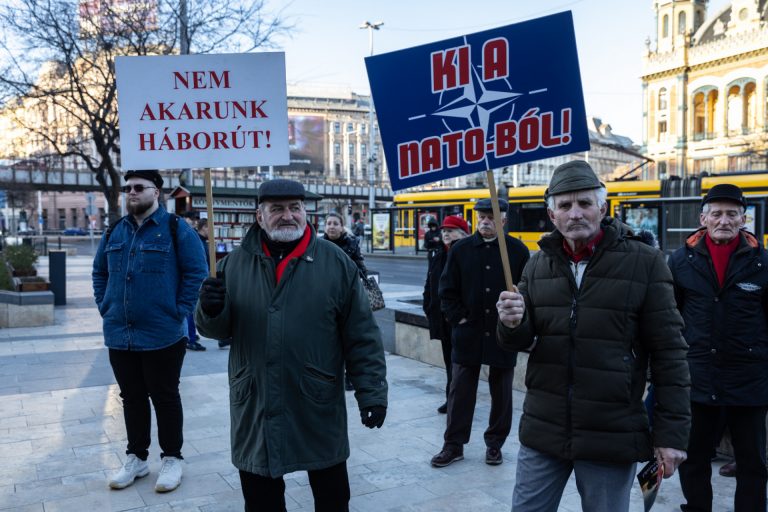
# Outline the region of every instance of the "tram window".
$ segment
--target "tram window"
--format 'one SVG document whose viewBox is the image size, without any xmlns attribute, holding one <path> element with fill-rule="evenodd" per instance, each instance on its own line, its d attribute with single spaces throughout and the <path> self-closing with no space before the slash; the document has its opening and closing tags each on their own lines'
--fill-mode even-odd
<svg viewBox="0 0 768 512">
<path fill-rule="evenodd" d="M 508 220 L 507 224 L 509 231 L 524 232 L 548 232 L 554 230 L 554 226 L 549 219 L 547 214 L 546 205 L 542 203 L 514 203 L 509 205 Z"/>
<path fill-rule="evenodd" d="M 658 240 L 659 234 L 659 210 L 655 207 L 636 207 L 634 208 L 627 208 L 624 212 L 624 221 L 636 231 L 645 230 L 652 232 Z"/>
</svg>

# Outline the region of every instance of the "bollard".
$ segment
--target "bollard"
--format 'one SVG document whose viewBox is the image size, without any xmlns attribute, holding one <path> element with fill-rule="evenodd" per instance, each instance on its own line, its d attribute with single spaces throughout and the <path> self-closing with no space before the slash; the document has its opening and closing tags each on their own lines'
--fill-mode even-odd
<svg viewBox="0 0 768 512">
<path fill-rule="evenodd" d="M 66 250 L 49 250 L 48 256 L 49 258 L 49 273 L 50 289 L 54 295 L 54 306 L 66 305 Z"/>
</svg>

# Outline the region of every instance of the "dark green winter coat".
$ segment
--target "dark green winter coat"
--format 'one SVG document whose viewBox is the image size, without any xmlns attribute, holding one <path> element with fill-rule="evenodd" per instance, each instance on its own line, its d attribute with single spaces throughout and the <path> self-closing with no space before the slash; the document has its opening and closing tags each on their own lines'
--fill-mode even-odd
<svg viewBox="0 0 768 512">
<path fill-rule="evenodd" d="M 579 290 L 562 246 L 564 237 L 558 232 L 547 235 L 539 242 L 541 250 L 533 256 L 525 268 L 519 289 L 526 302 L 526 313 L 522 324 L 511 330 L 499 322 L 499 344 L 510 350 L 524 350 L 537 341 L 529 356 L 526 378 L 527 391 L 519 436 L 522 444 L 545 453 L 567 459 L 613 462 L 631 462 L 651 459 L 653 446 L 687 450 L 690 424 L 689 373 L 686 358 L 687 345 L 681 335 L 683 324 L 675 304 L 671 274 L 661 252 L 635 239 L 629 227 L 611 218 L 602 221 L 604 236 L 587 266 Z M 648 362 L 657 396 L 652 437 L 643 400 Z"/>
<path fill-rule="evenodd" d="M 262 250 L 263 231 L 254 224 L 239 247 L 218 263 L 217 268 L 224 271 L 227 294 L 223 312 L 211 319 L 197 304 L 196 321 L 201 334 L 216 339 L 233 338 L 230 350 L 229 369 L 232 462 L 238 469 L 274 478 L 293 471 L 324 469 L 349 458 L 344 382 L 344 364 L 356 390 L 355 395 L 360 408 L 376 405 L 387 406 L 386 368 L 380 332 L 374 318 L 356 266 L 343 251 L 331 243 L 317 239 L 313 229 L 308 229 L 309 243 L 303 255 L 290 261 L 277 284 L 274 261 Z"/>
</svg>

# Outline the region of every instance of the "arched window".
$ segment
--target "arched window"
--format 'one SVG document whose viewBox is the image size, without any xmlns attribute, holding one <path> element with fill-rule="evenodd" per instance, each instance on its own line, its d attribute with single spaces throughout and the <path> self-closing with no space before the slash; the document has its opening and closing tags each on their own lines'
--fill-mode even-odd
<svg viewBox="0 0 768 512">
<path fill-rule="evenodd" d="M 743 127 L 748 133 L 752 133 L 757 128 L 757 107 L 756 82 L 749 82 L 744 86 L 743 93 Z"/>
<path fill-rule="evenodd" d="M 668 37 L 669 33 L 669 16 L 665 14 L 662 19 L 662 37 L 664 38 Z"/>
<path fill-rule="evenodd" d="M 694 114 L 693 124 L 694 140 L 700 140 L 705 138 L 707 129 L 706 128 L 706 100 L 704 92 L 700 92 L 693 95 L 693 110 Z"/>
<path fill-rule="evenodd" d="M 726 119 L 727 123 L 727 130 L 729 134 L 738 134 L 741 130 L 743 119 L 743 108 L 741 94 L 741 87 L 738 85 L 732 85 L 727 92 L 727 115 Z"/>
<path fill-rule="evenodd" d="M 679 13 L 678 18 L 678 34 L 684 35 L 686 32 L 686 13 L 683 11 Z"/>
<path fill-rule="evenodd" d="M 702 25 L 703 21 L 703 16 L 702 11 L 698 10 L 695 13 L 695 20 L 694 31 L 697 30 Z"/>
<path fill-rule="evenodd" d="M 666 88 L 660 88 L 658 95 L 658 109 L 660 114 L 665 112 L 668 107 L 668 96 Z"/>
</svg>

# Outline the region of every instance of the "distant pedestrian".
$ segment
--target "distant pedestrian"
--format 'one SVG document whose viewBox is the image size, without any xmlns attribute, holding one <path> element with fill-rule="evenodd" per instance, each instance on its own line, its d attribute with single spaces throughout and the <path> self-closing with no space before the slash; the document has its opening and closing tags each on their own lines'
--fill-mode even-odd
<svg viewBox="0 0 768 512">
<path fill-rule="evenodd" d="M 444 364 L 446 371 L 445 402 L 437 408 L 437 413 L 446 414 L 448 398 L 452 377 L 452 368 L 451 353 L 452 349 L 451 336 L 451 327 L 442 312 L 438 290 L 440 278 L 444 269 L 450 247 L 459 240 L 469 236 L 469 228 L 466 222 L 459 216 L 445 216 L 441 227 L 442 239 L 446 250 L 440 251 L 430 262 L 424 287 L 422 307 L 428 321 L 430 338 L 440 340 Z"/>
<path fill-rule="evenodd" d="M 361 218 L 357 218 L 354 222 L 351 228 L 353 234 L 361 241 L 363 240 L 365 233 L 365 226 L 363 221 Z"/>
<path fill-rule="evenodd" d="M 712 511 L 711 459 L 713 442 L 716 438 L 718 419 L 723 409 L 734 449 L 736 486 L 734 512 L 765 512 L 768 475 L 766 468 L 766 413 L 768 409 L 768 254 L 756 237 L 744 229 L 747 203 L 740 188 L 731 184 L 720 184 L 711 188 L 702 201 L 699 229 L 688 237 L 685 244 L 670 257 L 669 263 L 674 279 L 677 304 L 685 322 L 684 336 L 689 345 L 687 355 L 692 381 L 691 401 L 692 421 L 688 459 L 680 468 L 681 487 L 687 502 L 680 507 L 687 512 Z"/>
<path fill-rule="evenodd" d="M 510 432 L 512 420 L 512 386 L 517 354 L 504 351 L 496 344 L 496 326 L 498 318 L 495 305 L 498 295 L 506 288 L 496 224 L 505 225 L 508 203 L 499 199 L 500 218 L 495 219 L 490 198 L 477 201 L 474 208 L 478 218 L 477 229 L 473 235 L 457 242 L 450 249 L 439 284 L 439 295 L 443 314 L 451 326 L 452 350 L 452 377 L 447 406 L 447 422 L 442 450 L 432 458 L 431 464 L 436 467 L 443 467 L 463 458 L 463 446 L 469 442 L 476 402 L 477 388 L 482 364 L 489 365 L 488 383 L 491 395 L 491 410 L 484 438 L 486 449 L 485 462 L 491 466 L 503 463 L 502 448 Z M 516 283 L 529 257 L 529 251 L 522 242 L 505 234 L 506 247 L 513 279 Z"/>
<path fill-rule="evenodd" d="M 217 264 L 224 277 L 205 279 L 195 317 L 202 333 L 217 339 L 232 337 L 229 368 L 232 463 L 238 468 L 247 511 L 286 511 L 284 474 L 299 471 L 307 471 L 316 511 L 347 511 L 350 494 L 346 461 L 349 456 L 346 401 L 343 384 L 344 365 L 353 381 L 362 423 L 369 428 L 381 427 L 386 418 L 387 396 L 386 369 L 381 337 L 356 266 L 337 246 L 317 239 L 314 229 L 307 224 L 304 186 L 292 180 L 277 179 L 264 182 L 259 189 L 257 218 L 240 245 Z"/>
<path fill-rule="evenodd" d="M 182 476 L 183 413 L 179 389 L 179 380 L 187 342 L 186 316 L 194 307 L 200 286 L 207 273 L 205 258 L 197 235 L 186 223 L 169 214 L 158 202 L 164 180 L 156 170 L 129 171 L 125 174 L 128 214 L 108 229 L 103 236 L 94 259 L 92 277 L 96 304 L 102 317 L 105 343 L 109 350 L 109 358 L 122 398 L 128 444 L 124 466 L 108 480 L 110 488 L 121 489 L 149 473 L 148 454 L 150 443 L 151 421 L 150 398 L 155 410 L 162 465 L 155 487 L 158 492 L 170 491 L 179 486 Z"/>
<path fill-rule="evenodd" d="M 188 333 L 188 339 L 186 349 L 194 351 L 205 351 L 206 347 L 199 342 L 199 337 L 197 333 L 194 318 L 194 310 L 187 315 Z M 189 211 L 181 215 L 181 216 L 189 226 L 197 231 L 197 213 Z M 206 256 L 206 261 L 208 256 L 207 248 L 204 244 L 204 252 Z M 207 219 L 201 219 L 206 221 L 207 225 Z"/>
<path fill-rule="evenodd" d="M 438 223 L 433 217 L 429 217 L 428 224 L 428 228 L 424 234 L 424 248 L 427 252 L 428 260 L 431 261 L 439 251 L 442 251 L 444 247 L 440 230 L 438 228 Z"/>
</svg>

